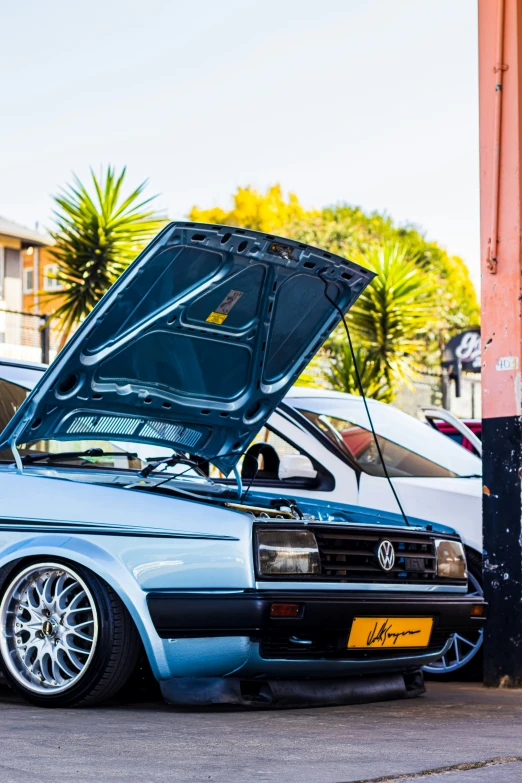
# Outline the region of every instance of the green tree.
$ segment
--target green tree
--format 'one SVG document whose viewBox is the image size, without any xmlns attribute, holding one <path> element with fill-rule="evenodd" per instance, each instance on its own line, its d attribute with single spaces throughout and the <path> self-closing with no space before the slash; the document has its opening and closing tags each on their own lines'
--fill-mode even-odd
<svg viewBox="0 0 522 783">
<path fill-rule="evenodd" d="M 359 260 L 377 274 L 374 280 L 363 292 L 347 316 L 355 341 L 369 351 L 372 359 L 374 383 L 379 382 L 379 398 L 389 403 L 393 400 L 398 387 L 412 384 L 420 369 L 418 358 L 426 343 L 426 339 L 437 319 L 439 292 L 435 274 L 419 266 L 417 257 L 412 256 L 408 243 L 388 241 L 379 246 L 371 246 Z M 345 337 L 340 327 L 333 338 L 338 340 Z"/>
<path fill-rule="evenodd" d="M 52 317 L 58 319 L 62 332 L 62 345 L 74 327 L 89 313 L 112 284 L 165 223 L 164 219 L 148 207 L 154 197 L 141 199 L 147 183 L 143 182 L 129 193 L 124 195 L 125 167 L 118 175 L 110 165 L 99 179 L 91 169 L 91 191 L 74 175 L 73 183 L 68 185 L 54 197 L 56 208 L 53 214 L 56 226 L 50 233 L 55 243 L 50 251 L 57 263 L 57 278 L 62 288 L 45 294 L 55 300 L 56 308 Z"/>
<path fill-rule="evenodd" d="M 348 341 L 331 341 L 326 353 L 327 366 L 324 372 L 324 378 L 330 387 L 336 390 L 360 396 L 360 390 L 353 360 Z M 365 395 L 374 399 L 383 400 L 387 398 L 388 389 L 378 361 L 375 352 L 360 345 L 354 351 L 356 361 Z"/>
<path fill-rule="evenodd" d="M 364 257 L 371 248 L 387 242 L 399 242 L 409 249 L 408 255 L 415 259 L 415 263 L 435 276 L 439 283 L 439 310 L 436 330 L 449 331 L 480 323 L 480 308 L 476 293 L 467 268 L 463 260 L 456 256 L 451 256 L 435 242 L 428 242 L 420 231 L 413 226 L 398 227 L 388 216 L 375 212 L 365 213 L 358 207 L 342 204 L 309 214 L 288 223 L 285 227 L 287 235 L 353 259 L 357 256 L 364 263 Z"/>
</svg>

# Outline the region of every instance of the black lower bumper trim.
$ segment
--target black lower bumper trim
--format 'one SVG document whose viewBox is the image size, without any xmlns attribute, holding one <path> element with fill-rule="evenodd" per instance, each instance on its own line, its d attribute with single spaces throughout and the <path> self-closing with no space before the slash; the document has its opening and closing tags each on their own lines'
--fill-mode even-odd
<svg viewBox="0 0 522 783">
<path fill-rule="evenodd" d="M 434 628 L 440 633 L 481 628 L 486 617 L 471 617 L 471 604 L 485 603 L 481 598 L 455 594 L 371 592 L 295 591 L 246 591 L 242 593 L 150 593 L 147 599 L 152 621 L 161 638 L 227 635 L 248 635 L 336 631 L 347 633 L 355 616 L 390 617 L 410 617 L 429 616 L 435 618 Z M 300 605 L 299 616 L 290 618 L 271 617 L 271 603 L 296 603 Z"/>
<path fill-rule="evenodd" d="M 420 695 L 425 692 L 423 676 L 419 669 L 408 673 L 367 676 L 348 679 L 282 680 L 243 679 L 238 677 L 174 678 L 160 683 L 163 698 L 170 704 L 184 706 L 203 706 L 219 704 L 228 704 L 246 707 L 279 709 L 300 707 L 354 704 L 410 698 Z"/>
</svg>

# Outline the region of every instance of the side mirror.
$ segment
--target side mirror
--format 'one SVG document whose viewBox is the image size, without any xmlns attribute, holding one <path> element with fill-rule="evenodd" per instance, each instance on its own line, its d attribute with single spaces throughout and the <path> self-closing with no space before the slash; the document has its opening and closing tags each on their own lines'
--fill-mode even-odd
<svg viewBox="0 0 522 783">
<path fill-rule="evenodd" d="M 300 478 L 313 479 L 317 477 L 317 472 L 314 468 L 311 461 L 307 456 L 298 454 L 285 454 L 280 459 L 278 474 L 279 479 L 282 480 L 293 478 Z"/>
</svg>

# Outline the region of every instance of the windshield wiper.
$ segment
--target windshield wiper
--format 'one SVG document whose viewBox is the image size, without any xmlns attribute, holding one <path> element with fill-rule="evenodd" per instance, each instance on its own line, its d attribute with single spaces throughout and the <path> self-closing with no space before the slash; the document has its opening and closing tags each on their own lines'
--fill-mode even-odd
<svg viewBox="0 0 522 783">
<path fill-rule="evenodd" d="M 28 453 L 20 457 L 24 464 L 31 464 L 35 462 L 48 460 L 49 461 L 70 460 L 82 457 L 108 457 L 123 456 L 132 459 L 138 459 L 137 453 L 121 451 L 115 452 L 107 452 L 100 448 L 91 448 L 83 451 L 40 453 L 33 455 Z"/>
<path fill-rule="evenodd" d="M 149 461 L 149 464 L 139 471 L 138 475 L 143 478 L 146 478 L 158 468 L 162 466 L 169 467 L 181 464 L 193 469 L 200 475 L 208 479 L 208 477 L 201 468 L 199 463 L 181 453 L 174 452 L 170 457 Z"/>
</svg>

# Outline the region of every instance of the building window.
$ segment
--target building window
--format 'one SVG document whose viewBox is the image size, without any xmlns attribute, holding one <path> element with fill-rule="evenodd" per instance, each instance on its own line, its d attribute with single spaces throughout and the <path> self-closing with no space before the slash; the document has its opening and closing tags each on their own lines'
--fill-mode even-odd
<svg viewBox="0 0 522 783">
<path fill-rule="evenodd" d="M 44 290 L 55 290 L 61 288 L 61 284 L 59 280 L 55 276 L 58 271 L 58 264 L 49 264 L 44 267 L 44 277 L 43 284 Z"/>
<path fill-rule="evenodd" d="M 34 287 L 34 272 L 32 268 L 25 268 L 24 271 L 24 293 L 29 293 L 33 291 Z"/>
</svg>

